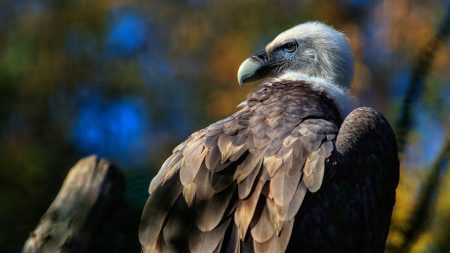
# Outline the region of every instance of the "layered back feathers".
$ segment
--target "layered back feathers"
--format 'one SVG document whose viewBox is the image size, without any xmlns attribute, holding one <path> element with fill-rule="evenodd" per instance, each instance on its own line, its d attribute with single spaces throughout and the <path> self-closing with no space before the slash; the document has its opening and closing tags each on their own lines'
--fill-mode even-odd
<svg viewBox="0 0 450 253">
<path fill-rule="evenodd" d="M 150 185 L 150 197 L 143 214 L 139 236 L 144 252 L 249 252 L 283 252 L 288 245 L 295 217 L 307 192 L 315 192 L 320 189 L 324 175 L 325 160 L 329 157 L 334 148 L 334 142 L 341 121 L 338 109 L 325 94 L 314 90 L 305 82 L 278 81 L 261 85 L 259 90 L 249 95 L 246 101 L 240 105 L 240 110 L 231 116 L 191 135 L 189 139 L 176 147 Z"/>
</svg>

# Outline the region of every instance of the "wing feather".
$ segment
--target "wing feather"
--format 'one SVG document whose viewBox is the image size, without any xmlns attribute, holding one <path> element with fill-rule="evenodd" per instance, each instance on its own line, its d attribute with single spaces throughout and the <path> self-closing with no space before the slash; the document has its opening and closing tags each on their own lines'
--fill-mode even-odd
<svg viewBox="0 0 450 253">
<path fill-rule="evenodd" d="M 234 179 L 235 179 L 237 183 L 241 183 L 245 178 L 249 176 L 252 172 L 254 170 L 260 165 L 261 159 L 264 153 L 264 151 L 260 151 L 256 153 L 249 153 L 249 154 L 244 161 L 240 164 L 238 166 L 235 173 L 234 174 Z"/>
<path fill-rule="evenodd" d="M 220 225 L 210 231 L 204 232 L 197 229 L 193 229 L 193 232 L 189 236 L 189 249 L 191 253 L 210 253 L 214 252 L 223 239 L 226 231 L 232 219 L 228 219 Z"/>
<path fill-rule="evenodd" d="M 232 147 L 231 136 L 226 134 L 222 134 L 218 139 L 218 144 L 219 150 L 221 154 L 221 162 L 222 164 L 231 156 L 232 152 Z"/>
<path fill-rule="evenodd" d="M 193 182 L 188 185 L 185 185 L 182 192 L 183 194 L 183 196 L 188 206 L 191 207 L 194 201 L 196 192 L 196 184 Z"/>
<path fill-rule="evenodd" d="M 239 238 L 242 240 L 245 238 L 248 228 L 253 218 L 258 202 L 260 195 L 265 183 L 264 181 L 259 181 L 250 197 L 244 200 L 239 201 L 234 215 L 234 218 L 238 231 Z"/>
<path fill-rule="evenodd" d="M 282 163 L 282 158 L 275 156 L 272 156 L 268 157 L 264 157 L 264 167 L 265 169 L 268 173 L 270 177 L 273 177 L 276 171 L 281 167 Z"/>
<path fill-rule="evenodd" d="M 248 133 L 248 130 L 243 130 L 245 129 L 238 131 L 237 134 L 233 135 L 232 136 L 232 142 L 234 146 L 239 146 L 243 145 L 246 141 Z"/>
<path fill-rule="evenodd" d="M 200 231 L 207 232 L 205 231 L 210 231 L 217 227 L 224 217 L 225 214 L 236 186 L 231 186 L 218 194 L 214 194 L 211 198 L 203 200 L 198 201 L 195 208 L 196 213 L 195 222 Z"/>
<path fill-rule="evenodd" d="M 304 176 L 303 180 L 305 184 L 309 191 L 316 192 L 320 187 L 322 183 L 324 174 L 325 164 L 325 160 L 330 156 L 333 149 L 333 145 L 331 141 L 327 141 L 317 150 L 311 153 L 308 157 L 305 164 L 304 171 Z"/>
<path fill-rule="evenodd" d="M 192 217 L 190 217 L 190 213 L 187 205 L 181 196 L 179 197 L 173 206 L 169 216 L 167 218 L 164 226 L 162 230 L 162 238 L 164 246 L 164 252 L 180 252 L 185 250 L 187 246 L 187 241 L 185 237 L 184 233 L 191 228 L 192 224 Z M 183 216 L 185 218 L 179 218 Z"/>
<path fill-rule="evenodd" d="M 176 152 L 167 159 L 162 166 L 160 171 L 152 180 L 149 187 L 149 194 L 153 193 L 155 189 L 161 185 L 163 181 L 166 178 L 169 171 L 174 171 L 174 168 L 178 169 L 182 160 L 182 156 L 181 152 Z"/>
<path fill-rule="evenodd" d="M 227 188 L 232 184 L 234 183 L 234 180 L 232 174 L 220 173 L 211 173 L 209 174 L 210 178 L 209 181 L 211 182 L 211 186 L 215 193 L 217 193 L 222 191 Z"/>
<path fill-rule="evenodd" d="M 254 187 L 255 184 L 254 183 L 256 178 L 259 173 L 261 168 L 262 160 L 259 160 L 258 164 L 256 166 L 253 170 L 242 182 L 238 184 L 238 193 L 239 199 L 243 199 L 247 198 L 250 193 L 250 192 Z"/>
<path fill-rule="evenodd" d="M 254 248 L 254 252 L 257 253 L 268 253 L 281 252 L 285 252 L 289 242 L 291 235 L 294 222 L 294 220 L 291 220 L 285 224 L 284 228 L 281 232 L 279 236 L 275 235 L 274 235 L 268 240 L 264 242 L 260 243 L 254 240 L 253 242 Z"/>
<path fill-rule="evenodd" d="M 271 222 L 273 225 L 276 231 L 277 236 L 279 235 L 283 228 L 284 222 L 279 212 L 280 208 L 285 208 L 287 207 L 277 206 L 277 205 L 274 200 L 274 199 L 269 196 L 266 200 L 266 206 L 269 213 L 269 215 Z"/>
<path fill-rule="evenodd" d="M 207 168 L 211 171 L 215 171 L 219 164 L 221 159 L 221 153 L 218 146 L 215 144 L 208 152 L 205 159 L 205 164 Z"/>
<path fill-rule="evenodd" d="M 261 243 L 266 241 L 270 239 L 275 233 L 275 229 L 271 221 L 267 207 L 264 207 L 259 219 L 255 226 L 251 229 L 251 234 L 253 238 L 254 241 Z"/>
<path fill-rule="evenodd" d="M 241 252 L 240 249 L 240 241 L 239 239 L 236 225 L 233 223 L 229 226 L 229 230 L 227 231 L 228 235 L 226 234 L 227 243 L 223 245 L 222 252 L 225 253 L 237 253 Z"/>
<path fill-rule="evenodd" d="M 307 192 L 307 189 L 303 182 L 300 182 L 298 185 L 294 195 L 291 202 L 289 206 L 285 207 L 281 206 L 275 206 L 275 211 L 282 221 L 287 221 L 292 220 L 297 213 L 300 208 L 301 205 Z"/>
<path fill-rule="evenodd" d="M 174 177 L 170 180 L 169 180 L 163 185 L 155 190 L 154 194 L 151 195 L 146 204 L 143 211 L 139 233 L 139 239 L 143 247 L 143 252 L 155 252 L 157 248 L 160 235 L 166 218 L 172 207 L 180 195 L 182 190 L 182 184 Z M 149 203 L 153 203 L 150 206 Z"/>
<path fill-rule="evenodd" d="M 198 172 L 207 152 L 207 148 L 204 148 L 203 144 L 200 139 L 197 144 L 195 142 L 196 147 L 189 150 L 187 149 L 183 151 L 184 161 L 180 168 L 180 180 L 183 185 L 186 186 L 192 183 Z"/>
<path fill-rule="evenodd" d="M 280 206 L 288 206 L 291 201 L 300 180 L 301 172 L 300 170 L 292 176 L 287 175 L 287 167 L 283 167 L 277 171 L 270 181 L 270 194 L 274 199 L 276 204 Z"/>
<path fill-rule="evenodd" d="M 203 163 L 200 168 L 198 173 L 197 174 L 195 180 L 194 178 L 194 182 L 196 185 L 196 189 L 195 196 L 197 200 L 205 200 L 209 199 L 213 196 L 215 192 L 210 181 L 211 178 L 210 173 L 211 173 L 206 167 L 205 163 Z"/>
<path fill-rule="evenodd" d="M 232 152 L 229 159 L 232 163 L 233 162 L 239 159 L 247 150 L 247 145 L 245 144 L 243 144 L 239 146 L 234 146 L 234 143 L 233 145 Z"/>
</svg>

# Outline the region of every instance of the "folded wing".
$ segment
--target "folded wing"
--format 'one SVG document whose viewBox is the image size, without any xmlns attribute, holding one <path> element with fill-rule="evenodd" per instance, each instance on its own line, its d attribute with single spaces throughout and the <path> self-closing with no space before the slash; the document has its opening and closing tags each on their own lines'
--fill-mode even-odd
<svg viewBox="0 0 450 253">
<path fill-rule="evenodd" d="M 291 92 L 281 98 L 255 95 L 249 98 L 240 111 L 229 117 L 193 134 L 188 140 L 178 146 L 163 165 L 160 171 L 152 181 L 149 188 L 150 196 L 143 213 L 139 235 L 144 252 L 285 252 L 290 238 L 295 218 L 307 192 L 315 192 L 319 190 L 323 181 L 325 169 L 325 162 L 334 150 L 334 142 L 339 128 L 330 118 L 315 111 L 309 113 L 307 105 L 298 104 L 299 98 L 305 97 L 304 93 Z M 176 225 L 183 229 L 183 236 L 176 233 Z"/>
</svg>

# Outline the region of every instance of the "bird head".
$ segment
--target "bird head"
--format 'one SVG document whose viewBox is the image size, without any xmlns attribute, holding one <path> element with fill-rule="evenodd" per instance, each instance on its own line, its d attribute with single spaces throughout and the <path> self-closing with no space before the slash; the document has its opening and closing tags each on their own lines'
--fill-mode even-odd
<svg viewBox="0 0 450 253">
<path fill-rule="evenodd" d="M 341 87 L 345 89 L 350 88 L 353 76 L 353 57 L 351 47 L 346 36 L 332 28 L 320 22 L 310 22 L 301 24 L 281 33 L 261 51 L 244 61 L 239 68 L 237 78 L 241 86 L 247 82 L 254 81 L 269 77 L 275 78 L 291 74 L 296 74 L 310 78 L 317 78 Z"/>
</svg>

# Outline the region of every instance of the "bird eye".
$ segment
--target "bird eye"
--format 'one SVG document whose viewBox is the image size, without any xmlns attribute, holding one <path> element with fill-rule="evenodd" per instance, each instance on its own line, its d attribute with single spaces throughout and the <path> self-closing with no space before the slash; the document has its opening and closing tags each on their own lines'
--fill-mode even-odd
<svg viewBox="0 0 450 253">
<path fill-rule="evenodd" d="M 289 53 L 290 53 L 294 52 L 297 48 L 298 46 L 297 42 L 288 42 L 282 45 L 283 52 L 284 51 L 285 51 Z"/>
</svg>

